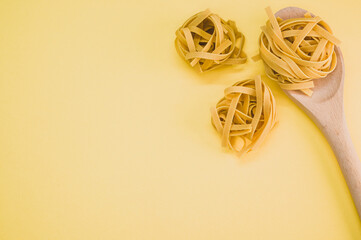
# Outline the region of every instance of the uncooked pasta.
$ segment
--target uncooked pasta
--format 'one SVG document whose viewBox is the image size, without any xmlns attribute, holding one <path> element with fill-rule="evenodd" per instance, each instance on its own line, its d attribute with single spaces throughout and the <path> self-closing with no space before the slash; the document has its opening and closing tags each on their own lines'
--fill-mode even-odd
<svg viewBox="0 0 361 240">
<path fill-rule="evenodd" d="M 237 30 L 235 22 L 229 20 L 227 22 L 207 9 L 207 10 L 198 13 L 188 19 L 176 32 L 175 46 L 178 53 L 183 58 L 192 66 L 202 72 L 216 68 L 225 65 L 232 65 L 245 63 L 247 59 L 245 54 L 242 51 L 245 38 L 243 34 Z"/>
<path fill-rule="evenodd" d="M 237 82 L 232 86 L 225 89 L 224 94 L 225 96 L 215 105 L 217 106 L 211 108 L 211 120 L 213 125 L 221 136 L 222 146 L 228 147 L 236 152 L 238 156 L 239 156 L 254 149 L 261 144 L 276 122 L 276 109 L 274 97 L 269 87 L 262 81 L 260 76 L 258 76 L 254 79 L 250 79 Z"/>
<path fill-rule="evenodd" d="M 335 50 L 335 45 L 339 45 L 340 41 L 334 36 L 330 27 L 318 16 L 313 17 L 310 13 L 306 13 L 303 18 L 296 18 L 286 19 L 276 18 L 269 7 L 265 9 L 269 18 L 265 26 L 261 27 L 262 31 L 260 38 L 260 55 L 265 64 L 266 74 L 272 79 L 277 81 L 281 88 L 288 90 L 299 90 L 311 97 L 313 91 L 311 90 L 314 86 L 313 79 L 324 78 L 336 68 L 337 60 Z"/>
</svg>

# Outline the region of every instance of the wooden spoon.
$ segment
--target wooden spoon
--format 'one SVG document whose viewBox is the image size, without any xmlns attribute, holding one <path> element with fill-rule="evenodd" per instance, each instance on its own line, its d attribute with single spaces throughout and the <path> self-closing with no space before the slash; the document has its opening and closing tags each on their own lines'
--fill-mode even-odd
<svg viewBox="0 0 361 240">
<path fill-rule="evenodd" d="M 342 54 L 340 48 L 336 47 L 335 49 L 337 57 L 337 68 L 325 78 L 314 80 L 314 94 L 310 97 L 299 91 L 284 91 L 299 107 L 305 111 L 307 115 L 311 118 L 323 133 L 333 150 L 348 186 L 360 218 L 361 220 L 361 164 L 353 145 L 347 127 L 344 114 L 343 105 L 344 65 Z M 275 16 L 284 19 L 303 17 L 307 11 L 296 7 L 288 7 L 278 11 Z"/>
</svg>

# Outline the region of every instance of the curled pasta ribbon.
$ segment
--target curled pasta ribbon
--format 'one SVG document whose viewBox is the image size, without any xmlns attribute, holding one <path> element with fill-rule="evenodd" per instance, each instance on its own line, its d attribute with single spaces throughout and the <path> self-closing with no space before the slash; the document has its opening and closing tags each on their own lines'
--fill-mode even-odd
<svg viewBox="0 0 361 240">
<path fill-rule="evenodd" d="M 253 150 L 261 144 L 276 122 L 276 109 L 274 96 L 268 86 L 262 81 L 260 76 L 258 76 L 254 79 L 244 80 L 236 83 L 232 86 L 225 89 L 224 93 L 225 95 L 216 105 L 216 107 L 211 107 L 211 120 L 213 125 L 221 136 L 222 140 L 222 146 L 228 147 L 236 152 L 239 157 L 244 153 Z"/>
<path fill-rule="evenodd" d="M 247 59 L 245 54 L 242 51 L 244 40 L 243 34 L 238 31 L 235 22 L 231 21 L 226 21 L 221 18 L 207 9 L 207 10 L 198 13 L 188 19 L 176 32 L 175 46 L 177 51 L 180 56 L 190 63 L 191 67 L 196 67 L 201 72 L 213 69 L 223 65 L 232 65 L 245 63 Z"/>
<path fill-rule="evenodd" d="M 309 13 L 305 13 L 304 18 L 295 18 L 284 20 L 275 17 L 269 6 L 266 10 L 269 19 L 265 26 L 261 27 L 262 31 L 260 38 L 260 55 L 264 62 L 266 73 L 271 79 L 275 80 L 279 83 L 280 87 L 286 90 L 299 90 L 307 95 L 311 96 L 313 92 L 311 89 L 314 85 L 312 80 L 325 77 L 335 69 L 337 62 L 336 54 L 334 50 L 336 45 L 340 45 L 340 41 L 334 36 L 329 26 L 318 16 L 314 17 Z"/>
</svg>

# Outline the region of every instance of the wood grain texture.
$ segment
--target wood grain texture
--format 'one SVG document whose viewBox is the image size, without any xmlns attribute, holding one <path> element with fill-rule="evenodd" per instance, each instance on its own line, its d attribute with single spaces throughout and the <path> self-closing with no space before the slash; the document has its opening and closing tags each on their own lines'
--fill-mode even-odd
<svg viewBox="0 0 361 240">
<path fill-rule="evenodd" d="M 314 80 L 314 94 L 310 97 L 299 91 L 290 91 L 284 90 L 287 95 L 302 109 L 307 113 L 309 117 L 313 120 L 323 133 L 332 148 L 337 159 L 348 186 L 360 218 L 361 220 L 361 163 L 354 148 L 347 126 L 344 115 L 343 104 L 344 67 L 343 57 L 339 47 L 336 47 L 337 61 L 337 66 L 335 70 L 325 78 Z M 284 19 L 299 17 L 303 17 L 306 10 L 295 7 L 289 7 L 280 10 L 275 15 Z"/>
</svg>

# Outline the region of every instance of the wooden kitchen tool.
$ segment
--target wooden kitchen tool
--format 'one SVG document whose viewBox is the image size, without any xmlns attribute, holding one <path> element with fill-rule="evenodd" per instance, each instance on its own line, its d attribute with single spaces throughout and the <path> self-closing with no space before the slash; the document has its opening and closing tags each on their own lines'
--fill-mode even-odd
<svg viewBox="0 0 361 240">
<path fill-rule="evenodd" d="M 304 110 L 307 114 L 315 123 L 323 133 L 333 150 L 348 186 L 357 210 L 361 220 L 361 163 L 358 157 L 351 140 L 347 127 L 344 114 L 343 105 L 344 65 L 342 54 L 339 47 L 335 47 L 337 58 L 337 68 L 325 78 L 313 80 L 315 85 L 313 95 L 310 97 L 299 91 L 284 91 L 300 108 Z M 306 10 L 295 7 L 288 7 L 278 11 L 275 16 L 284 19 L 305 17 Z"/>
</svg>

